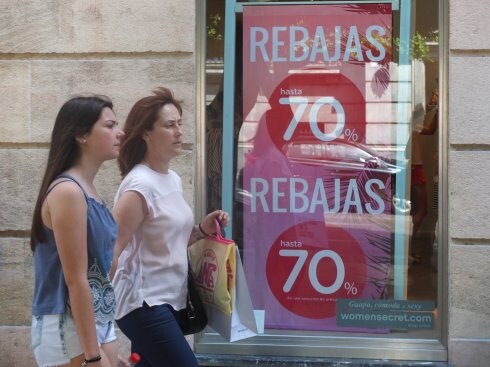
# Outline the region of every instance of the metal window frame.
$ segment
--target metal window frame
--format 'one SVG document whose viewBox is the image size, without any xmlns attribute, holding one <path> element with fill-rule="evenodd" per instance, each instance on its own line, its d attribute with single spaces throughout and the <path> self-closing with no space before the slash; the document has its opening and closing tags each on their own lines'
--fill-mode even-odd
<svg viewBox="0 0 490 367">
<path fill-rule="evenodd" d="M 447 361 L 448 324 L 448 256 L 447 252 L 448 244 L 448 209 L 447 205 L 448 191 L 448 137 L 447 120 L 448 40 L 449 36 L 448 21 L 448 3 L 443 0 L 439 0 L 439 89 L 440 94 L 439 123 L 439 168 L 438 253 L 438 305 L 441 322 L 438 339 L 428 338 L 415 339 L 402 333 L 391 333 L 387 335 L 375 335 L 340 333 L 326 335 L 322 333 L 289 331 L 287 335 L 282 332 L 264 334 L 259 337 L 232 343 L 228 343 L 215 333 L 205 332 L 195 337 L 195 349 L 197 353 L 251 355 L 275 355 L 304 357 L 363 358 L 377 358 L 399 360 Z M 195 187 L 200 189 L 195 191 L 195 216 L 204 216 L 206 208 L 206 197 L 205 184 L 206 180 L 205 139 L 205 90 L 206 18 L 206 1 L 196 1 L 196 118 Z M 223 121 L 233 121 L 234 107 L 233 94 L 225 91 L 233 91 L 234 81 L 234 37 L 225 37 L 225 44 Z M 235 34 L 236 12 L 240 12 L 243 7 L 248 5 L 299 4 L 305 5 L 305 2 L 263 2 L 239 3 L 235 0 L 226 0 L 225 34 Z M 233 147 L 225 144 L 223 148 L 223 182 L 232 182 Z M 416 0 L 389 0 L 371 1 L 356 0 L 354 1 L 318 1 L 314 4 L 369 3 L 392 3 L 395 8 Z M 223 209 L 232 214 L 232 187 L 223 188 Z M 233 136 L 233 123 L 224 123 L 223 137 Z"/>
</svg>

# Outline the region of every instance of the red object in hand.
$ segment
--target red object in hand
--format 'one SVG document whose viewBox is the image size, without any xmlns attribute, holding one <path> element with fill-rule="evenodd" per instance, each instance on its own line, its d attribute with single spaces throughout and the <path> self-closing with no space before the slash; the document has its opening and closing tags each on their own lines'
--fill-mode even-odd
<svg viewBox="0 0 490 367">
<path fill-rule="evenodd" d="M 132 353 L 130 356 L 129 361 L 133 364 L 137 364 L 141 359 L 140 355 L 137 353 Z"/>
</svg>

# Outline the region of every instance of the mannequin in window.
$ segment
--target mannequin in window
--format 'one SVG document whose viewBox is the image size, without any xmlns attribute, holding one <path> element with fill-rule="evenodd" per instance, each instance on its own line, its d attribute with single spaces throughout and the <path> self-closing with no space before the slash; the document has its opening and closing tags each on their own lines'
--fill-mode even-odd
<svg viewBox="0 0 490 367">
<path fill-rule="evenodd" d="M 413 226 L 412 235 L 412 239 L 419 230 L 423 221 L 427 215 L 428 211 L 428 205 L 427 180 L 425 176 L 424 171 L 422 152 L 422 145 L 420 139 L 420 135 L 433 135 L 437 129 L 438 123 L 438 92 L 436 88 L 433 92 L 430 103 L 427 106 L 422 122 L 415 124 L 415 129 L 412 135 L 412 150 L 411 173 L 411 184 L 412 220 Z M 410 255 L 412 262 L 421 262 L 422 258 L 414 253 L 414 247 L 411 243 Z M 416 116 L 417 108 L 414 114 Z"/>
</svg>

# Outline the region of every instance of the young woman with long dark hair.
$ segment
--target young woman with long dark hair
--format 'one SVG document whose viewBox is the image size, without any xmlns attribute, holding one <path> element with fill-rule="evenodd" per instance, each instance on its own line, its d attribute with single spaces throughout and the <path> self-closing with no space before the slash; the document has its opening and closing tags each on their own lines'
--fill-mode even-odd
<svg viewBox="0 0 490 367">
<path fill-rule="evenodd" d="M 32 307 L 32 346 L 38 366 L 66 366 L 115 367 L 118 362 L 114 322 L 115 301 L 113 289 L 108 276 L 118 227 L 110 212 L 101 199 L 94 185 L 94 179 L 103 162 L 118 157 L 120 142 L 123 135 L 113 111 L 113 103 L 105 96 L 81 96 L 72 98 L 63 105 L 56 118 L 52 133 L 51 142 L 46 168 L 33 214 L 31 237 L 31 247 L 34 253 L 35 273 L 35 286 Z"/>
</svg>

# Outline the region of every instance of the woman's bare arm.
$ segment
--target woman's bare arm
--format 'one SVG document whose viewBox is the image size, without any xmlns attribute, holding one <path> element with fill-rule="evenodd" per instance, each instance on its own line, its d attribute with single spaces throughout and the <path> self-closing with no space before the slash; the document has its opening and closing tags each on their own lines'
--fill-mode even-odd
<svg viewBox="0 0 490 367">
<path fill-rule="evenodd" d="M 93 358 L 100 355 L 96 333 L 92 294 L 88 283 L 87 274 L 88 261 L 87 256 L 87 204 L 83 193 L 75 182 L 63 182 L 56 186 L 46 198 L 47 223 L 53 230 L 66 284 L 68 288 L 70 306 L 86 359 Z"/>
<path fill-rule="evenodd" d="M 120 255 L 127 245 L 138 227 L 143 221 L 147 213 L 147 209 L 146 202 L 142 195 L 135 191 L 126 191 L 120 197 L 113 211 L 114 217 L 118 225 L 118 235 L 115 246 L 112 264 L 109 276 L 113 279 L 118 264 L 118 260 Z"/>
</svg>

